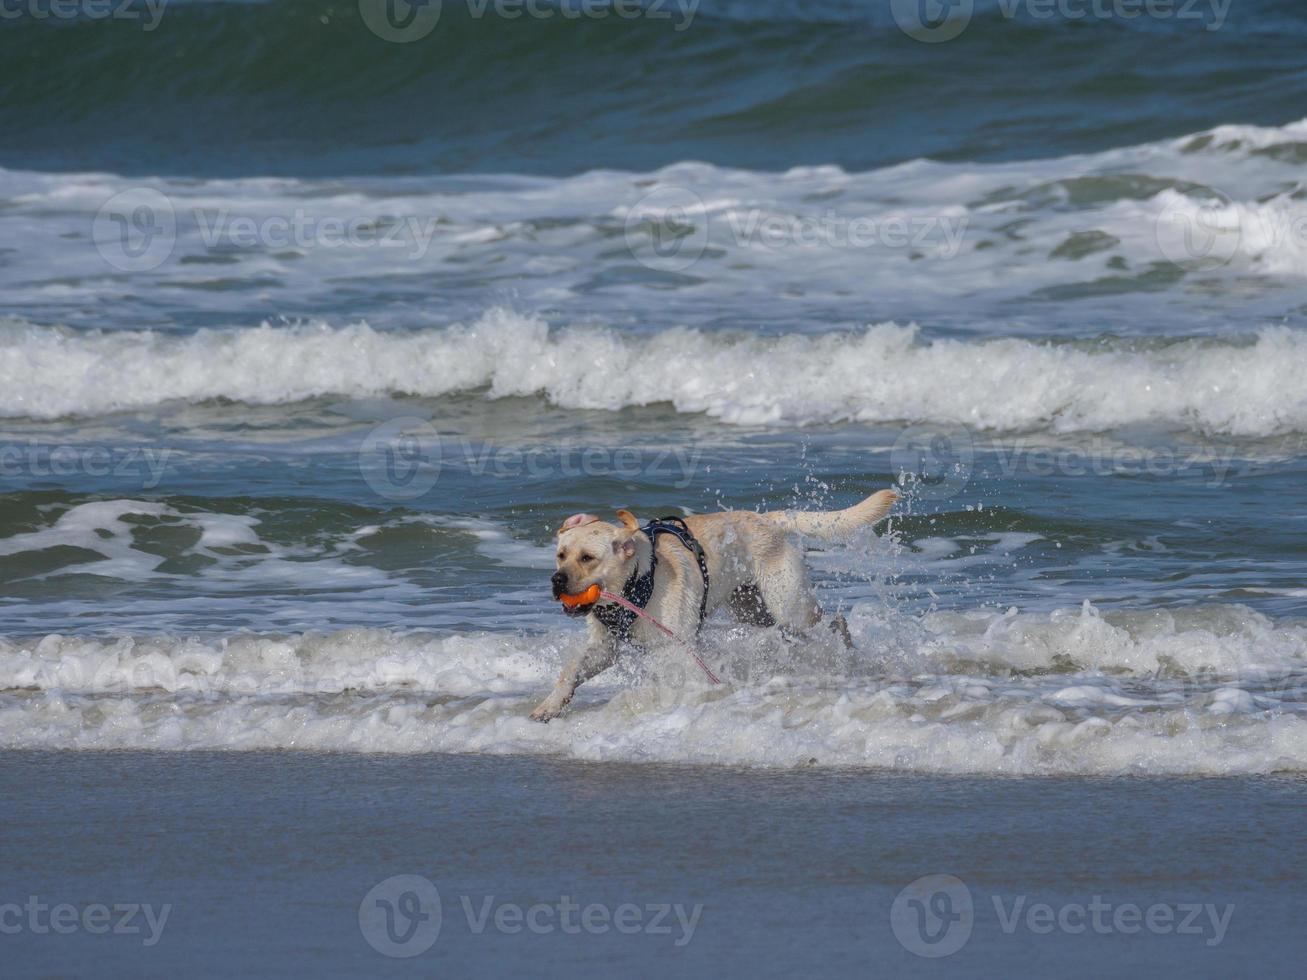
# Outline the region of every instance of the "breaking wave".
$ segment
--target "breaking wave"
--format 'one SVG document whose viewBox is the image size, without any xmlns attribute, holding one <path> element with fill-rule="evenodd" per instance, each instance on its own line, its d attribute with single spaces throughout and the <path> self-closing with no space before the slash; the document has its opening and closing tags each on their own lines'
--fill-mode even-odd
<svg viewBox="0 0 1307 980">
<path fill-rule="evenodd" d="M 395 393 L 431 397 L 484 390 L 488 398 L 541 395 L 562 408 L 610 410 L 661 403 L 740 425 L 913 421 L 957 422 L 997 431 L 1101 431 L 1138 424 L 1155 424 L 1236 437 L 1260 437 L 1307 431 L 1307 334 L 1280 326 L 1235 341 L 1203 338 L 1157 341 L 1040 342 L 1018 338 L 983 340 L 923 339 L 915 327 L 886 323 L 855 331 L 765 337 L 673 328 L 648 335 L 580 325 L 553 329 L 542 319 L 493 309 L 473 324 L 408 332 L 382 332 L 361 324 L 338 328 L 317 325 L 200 331 L 186 337 L 148 331 L 70 332 L 11 323 L 0 335 L 0 414 L 13 417 L 91 416 L 178 401 L 226 399 L 255 404 L 290 403 L 322 395 L 369 396 Z"/>
<path fill-rule="evenodd" d="M 0 640 L 0 745 L 7 748 L 258 749 L 551 755 L 583 759 L 782 767 L 813 765 L 960 773 L 1233 773 L 1307 770 L 1307 627 L 1230 606 L 1103 615 L 1090 605 L 1052 614 L 950 613 L 906 623 L 865 606 L 854 611 L 851 624 L 868 654 L 841 663 L 825 648 L 788 648 L 746 631 L 717 631 L 711 653 L 728 682 L 720 689 L 698 683 L 670 653 L 629 659 L 584 689 L 569 714 L 544 727 L 526 719 L 572 645 L 570 634 L 399 634 L 379 629 L 278 636 L 80 638 L 55 635 L 29 640 Z"/>
</svg>

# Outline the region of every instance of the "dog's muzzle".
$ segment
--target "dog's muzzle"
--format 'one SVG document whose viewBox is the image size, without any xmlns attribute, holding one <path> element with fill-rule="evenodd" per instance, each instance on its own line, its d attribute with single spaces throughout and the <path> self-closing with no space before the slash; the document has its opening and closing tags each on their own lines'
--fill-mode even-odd
<svg viewBox="0 0 1307 980">
<path fill-rule="evenodd" d="M 596 603 L 600 597 L 600 586 L 595 584 L 579 593 L 571 594 L 566 591 L 567 577 L 565 573 L 559 572 L 550 577 L 554 598 L 562 603 L 564 611 L 567 615 L 576 617 L 586 615 Z"/>
</svg>

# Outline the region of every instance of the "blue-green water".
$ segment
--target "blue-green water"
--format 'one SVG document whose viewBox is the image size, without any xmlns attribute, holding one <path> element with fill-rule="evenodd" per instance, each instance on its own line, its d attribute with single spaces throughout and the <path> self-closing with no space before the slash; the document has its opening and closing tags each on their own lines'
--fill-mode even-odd
<svg viewBox="0 0 1307 980">
<path fill-rule="evenodd" d="M 1298 772 L 1307 762 L 1303 709 L 1307 396 L 1306 257 L 1299 9 L 1258 2 L 1181 17 L 1047 16 L 1005 3 L 958 6 L 956 39 L 928 44 L 902 30 L 903 6 L 704 3 L 681 20 L 651 5 L 638 18 L 555 5 L 532 17 L 446 2 L 424 36 L 392 42 L 371 1 L 362 5 L 191 3 L 68 20 L 34 5 L 5 20 L 0 191 L 0 456 L 6 491 L 0 502 L 0 741 L 18 747 L 434 749 L 775 765 L 807 762 L 966 772 Z M 844 506 L 888 484 L 905 496 L 882 535 L 809 553 L 822 601 L 847 613 L 859 644 L 852 656 L 712 624 L 707 643 L 737 683 L 721 705 L 694 688 L 663 700 L 668 664 L 634 660 L 589 687 L 573 720 L 540 729 L 523 716 L 578 638 L 547 592 L 551 534 L 568 514 Z"/>
<path fill-rule="evenodd" d="M 518 18 L 481 3 L 405 5 L 286 3 L 186 2 L 68 18 L 37 2 L 4 7 L 0 54 L 0 749 L 253 750 L 515 757 L 488 780 L 576 760 L 629 777 L 631 762 L 692 766 L 701 787 L 718 771 L 812 769 L 854 781 L 879 769 L 950 778 L 1057 777 L 1078 788 L 1062 805 L 1094 808 L 1101 776 L 1167 778 L 1198 799 L 1206 776 L 1297 778 L 1307 767 L 1307 332 L 1307 81 L 1301 7 L 1271 0 L 1184 4 L 1135 18 L 1104 5 L 955 2 L 923 42 L 913 3 L 773 2 L 541 7 Z M 703 642 L 726 688 L 700 687 L 673 652 L 629 658 L 584 688 L 568 715 L 545 727 L 526 718 L 580 638 L 548 593 L 553 531 L 569 514 L 842 507 L 893 484 L 904 498 L 877 536 L 808 550 L 821 602 L 849 618 L 855 651 L 713 621 Z M 912 868 L 964 874 L 924 852 Z M 1104 816 L 1103 834 L 1129 838 L 1132 826 Z M 327 771 L 304 763 L 304 792 Z"/>
</svg>

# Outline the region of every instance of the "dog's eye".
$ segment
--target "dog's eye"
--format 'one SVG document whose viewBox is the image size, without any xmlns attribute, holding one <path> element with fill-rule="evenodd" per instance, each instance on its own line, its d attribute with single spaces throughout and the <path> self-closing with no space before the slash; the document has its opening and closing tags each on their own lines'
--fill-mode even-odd
<svg viewBox="0 0 1307 980">
<path fill-rule="evenodd" d="M 595 556 L 588 554 L 582 554 L 581 558 L 580 560 L 584 563 L 590 563 L 596 561 Z"/>
</svg>

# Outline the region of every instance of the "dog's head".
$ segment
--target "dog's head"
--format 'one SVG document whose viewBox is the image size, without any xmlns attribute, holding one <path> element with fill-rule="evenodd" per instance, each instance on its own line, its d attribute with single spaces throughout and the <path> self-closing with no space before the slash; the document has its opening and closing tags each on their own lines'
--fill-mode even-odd
<svg viewBox="0 0 1307 980">
<path fill-rule="evenodd" d="M 557 533 L 556 570 L 551 579 L 553 595 L 556 600 L 580 595 L 596 584 L 603 591 L 620 593 L 637 565 L 639 522 L 628 510 L 617 511 L 620 524 L 611 524 L 589 514 L 577 514 L 567 519 Z M 568 615 L 579 616 L 588 613 L 595 603 L 563 606 Z"/>
</svg>

